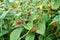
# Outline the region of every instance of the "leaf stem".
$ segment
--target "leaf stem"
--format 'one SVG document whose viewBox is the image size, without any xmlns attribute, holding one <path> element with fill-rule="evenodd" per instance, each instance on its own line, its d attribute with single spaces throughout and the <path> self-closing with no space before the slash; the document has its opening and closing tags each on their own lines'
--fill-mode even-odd
<svg viewBox="0 0 60 40">
<path fill-rule="evenodd" d="M 19 40 L 20 40 L 26 36 L 31 30 L 33 27 L 32 27 L 28 32 L 18 39 Z"/>
</svg>

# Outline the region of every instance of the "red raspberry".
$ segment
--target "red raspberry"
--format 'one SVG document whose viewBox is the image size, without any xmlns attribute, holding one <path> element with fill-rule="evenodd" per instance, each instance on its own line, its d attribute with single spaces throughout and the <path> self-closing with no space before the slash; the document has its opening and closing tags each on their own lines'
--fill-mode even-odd
<svg viewBox="0 0 60 40">
<path fill-rule="evenodd" d="M 15 24 L 19 25 L 23 24 L 24 21 L 22 20 L 20 21 L 19 21 Z"/>
</svg>

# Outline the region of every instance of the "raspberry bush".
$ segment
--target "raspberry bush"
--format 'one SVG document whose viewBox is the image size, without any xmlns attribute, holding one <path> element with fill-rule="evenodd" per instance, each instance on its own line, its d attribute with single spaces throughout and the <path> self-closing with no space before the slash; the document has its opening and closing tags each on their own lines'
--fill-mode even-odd
<svg viewBox="0 0 60 40">
<path fill-rule="evenodd" d="M 60 0 L 0 0 L 0 40 L 60 40 Z"/>
</svg>

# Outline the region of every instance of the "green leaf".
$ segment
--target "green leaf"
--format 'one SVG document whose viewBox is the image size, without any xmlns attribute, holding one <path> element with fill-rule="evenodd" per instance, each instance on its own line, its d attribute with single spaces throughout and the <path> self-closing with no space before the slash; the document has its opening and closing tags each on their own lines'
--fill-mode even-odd
<svg viewBox="0 0 60 40">
<path fill-rule="evenodd" d="M 38 40 L 44 40 L 42 36 L 40 35 L 38 38 Z"/>
<path fill-rule="evenodd" d="M 24 24 L 24 28 L 28 30 L 32 28 L 33 26 L 33 21 L 31 22 L 26 23 L 28 24 Z"/>
<path fill-rule="evenodd" d="M 6 15 L 7 15 L 10 10 L 10 8 L 8 11 L 4 11 L 2 15 L 1 14 L 0 19 L 4 19 Z"/>
<path fill-rule="evenodd" d="M 46 38 L 46 40 L 52 40 L 52 36 L 51 38 L 52 35 L 48 35 Z"/>
<path fill-rule="evenodd" d="M 51 0 L 51 8 L 54 9 L 58 9 L 60 5 L 60 0 Z"/>
<path fill-rule="evenodd" d="M 1 19 L 0 22 L 0 26 L 1 28 L 4 23 L 4 20 Z"/>
<path fill-rule="evenodd" d="M 58 16 L 55 16 L 51 23 L 48 25 L 50 25 L 55 22 L 59 22 L 60 20 L 60 15 L 56 15 Z"/>
<path fill-rule="evenodd" d="M 7 32 L 8 34 L 8 31 L 3 29 L 1 31 L 1 27 L 0 30 L 0 37 L 6 34 Z"/>
<path fill-rule="evenodd" d="M 57 25 L 57 30 L 60 30 L 60 21 Z"/>
<path fill-rule="evenodd" d="M 52 38 L 48 37 L 47 36 L 46 40 L 52 40 Z"/>
<path fill-rule="evenodd" d="M 44 35 L 45 33 L 45 28 L 46 30 L 45 23 L 46 22 L 39 22 L 38 24 L 37 31 L 35 31 L 39 34 Z"/>
<path fill-rule="evenodd" d="M 47 13 L 43 13 L 43 17 L 42 15 L 43 21 L 47 22 L 49 19 L 48 14 Z"/>
<path fill-rule="evenodd" d="M 17 40 L 19 37 L 23 29 L 24 28 L 18 28 L 14 30 L 10 35 L 10 40 Z"/>
<path fill-rule="evenodd" d="M 25 40 L 34 40 L 35 36 L 35 34 L 31 32 L 25 37 Z"/>
</svg>

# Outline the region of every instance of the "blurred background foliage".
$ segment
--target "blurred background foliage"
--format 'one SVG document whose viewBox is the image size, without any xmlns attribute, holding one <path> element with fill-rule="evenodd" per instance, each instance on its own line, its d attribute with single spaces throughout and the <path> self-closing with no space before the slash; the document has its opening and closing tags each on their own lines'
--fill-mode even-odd
<svg viewBox="0 0 60 40">
<path fill-rule="evenodd" d="M 0 0 L 0 40 L 60 40 L 60 0 Z"/>
</svg>

